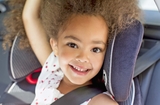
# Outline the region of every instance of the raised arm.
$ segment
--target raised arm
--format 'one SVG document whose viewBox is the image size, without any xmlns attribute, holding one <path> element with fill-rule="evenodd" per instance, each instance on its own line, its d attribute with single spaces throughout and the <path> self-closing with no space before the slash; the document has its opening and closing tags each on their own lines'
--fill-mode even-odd
<svg viewBox="0 0 160 105">
<path fill-rule="evenodd" d="M 26 0 L 26 1 L 23 11 L 22 17 L 24 24 L 25 30 L 31 46 L 34 52 L 42 66 L 45 62 L 45 61 L 49 55 L 52 51 L 49 43 L 48 36 L 46 34 L 41 22 L 39 15 L 41 2 L 43 1 L 40 0 Z"/>
</svg>

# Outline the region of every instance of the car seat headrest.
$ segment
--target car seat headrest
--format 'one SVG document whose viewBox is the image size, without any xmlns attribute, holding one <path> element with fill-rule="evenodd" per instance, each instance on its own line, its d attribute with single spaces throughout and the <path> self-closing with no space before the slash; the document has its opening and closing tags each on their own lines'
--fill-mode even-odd
<svg viewBox="0 0 160 105">
<path fill-rule="evenodd" d="M 10 67 L 9 71 L 11 79 L 16 80 L 14 81 L 18 81 L 25 78 L 25 77 L 36 69 L 40 68 L 41 66 L 41 64 L 40 64 L 32 50 L 33 49 L 28 48 L 22 49 L 20 49 L 18 43 L 19 45 L 20 38 L 17 34 L 16 39 L 15 37 L 11 50 L 10 55 L 9 59 L 10 57 L 9 64 L 10 62 Z"/>
<path fill-rule="evenodd" d="M 109 44 L 107 50 L 103 67 L 103 69 L 105 72 L 107 76 L 107 82 L 106 87 L 109 92 L 114 96 L 116 101 L 120 101 L 118 102 L 124 101 L 128 98 L 130 89 L 131 87 L 131 83 L 133 76 L 134 69 L 137 56 L 140 49 L 141 44 L 144 30 L 142 25 L 139 21 L 135 21 L 131 26 L 121 32 L 117 34 Z"/>
</svg>

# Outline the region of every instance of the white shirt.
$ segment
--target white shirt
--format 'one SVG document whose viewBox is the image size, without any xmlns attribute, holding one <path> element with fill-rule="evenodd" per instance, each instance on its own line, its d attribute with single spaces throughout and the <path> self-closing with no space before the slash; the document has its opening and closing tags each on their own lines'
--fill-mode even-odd
<svg viewBox="0 0 160 105">
<path fill-rule="evenodd" d="M 42 69 L 40 76 L 39 76 L 35 91 L 35 97 L 31 105 L 49 105 L 51 104 L 58 99 L 64 95 L 65 94 L 59 93 L 61 92 L 57 89 L 64 75 L 60 68 L 59 69 L 59 64 L 58 57 L 55 56 L 53 52 L 52 52 L 46 61 Z M 88 105 L 88 104 L 91 99 L 90 99 L 88 100 L 87 100 L 81 104 L 79 105 Z M 112 96 L 107 92 L 103 93 L 106 94 L 110 96 L 111 98 Z"/>
</svg>

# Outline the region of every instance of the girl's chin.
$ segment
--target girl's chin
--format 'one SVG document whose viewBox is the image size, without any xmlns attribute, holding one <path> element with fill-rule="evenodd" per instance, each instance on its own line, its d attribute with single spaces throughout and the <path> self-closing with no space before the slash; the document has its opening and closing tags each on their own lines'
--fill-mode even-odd
<svg viewBox="0 0 160 105">
<path fill-rule="evenodd" d="M 82 86 L 88 85 L 93 83 L 90 81 L 83 80 L 81 79 L 82 80 L 75 78 L 77 79 L 73 78 L 70 80 L 72 84 Z"/>
</svg>

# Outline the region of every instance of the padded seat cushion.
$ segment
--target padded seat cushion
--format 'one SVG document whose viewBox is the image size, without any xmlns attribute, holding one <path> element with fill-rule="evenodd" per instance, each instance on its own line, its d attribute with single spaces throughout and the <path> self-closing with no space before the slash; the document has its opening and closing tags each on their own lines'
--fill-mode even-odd
<svg viewBox="0 0 160 105">
<path fill-rule="evenodd" d="M 103 69 L 106 72 L 107 76 L 107 84 L 106 86 L 110 93 L 115 97 L 116 101 L 125 101 L 129 95 L 130 90 L 131 86 L 131 82 L 133 77 L 134 67 L 135 69 L 135 64 L 141 44 L 143 36 L 144 30 L 142 25 L 139 21 L 135 21 L 135 23 L 115 36 L 115 40 L 114 38 L 109 44 L 105 58 Z"/>
</svg>

